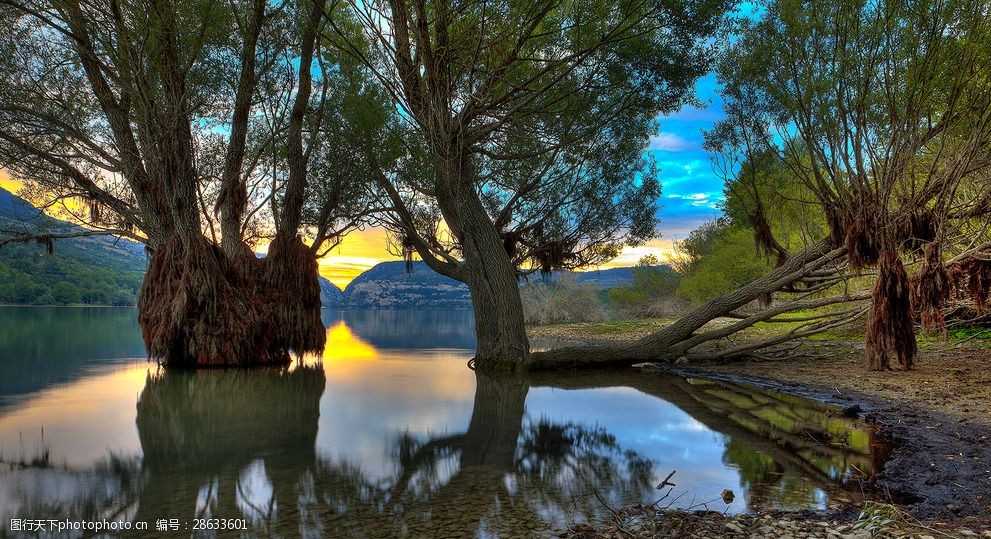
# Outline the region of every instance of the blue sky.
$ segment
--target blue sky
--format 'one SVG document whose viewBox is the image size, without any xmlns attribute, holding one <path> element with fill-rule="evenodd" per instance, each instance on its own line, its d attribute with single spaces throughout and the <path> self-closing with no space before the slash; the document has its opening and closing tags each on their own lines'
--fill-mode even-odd
<svg viewBox="0 0 991 539">
<path fill-rule="evenodd" d="M 674 242 L 684 239 L 690 231 L 719 215 L 718 204 L 722 199 L 723 182 L 713 171 L 709 157 L 702 147 L 702 132 L 724 117 L 715 74 L 709 74 L 696 83 L 697 96 L 703 104 L 699 108 L 687 107 L 675 114 L 660 118 L 660 129 L 646 151 L 653 155 L 661 170 L 662 194 L 657 214 L 661 236 L 639 247 L 625 247 L 619 256 L 601 267 L 634 266 L 644 255 L 654 255 L 663 260 L 671 256 Z M 355 276 L 380 262 L 397 258 L 387 253 L 387 238 L 384 229 L 372 227 L 349 235 L 331 254 L 320 261 L 322 274 L 343 289 Z"/>
<path fill-rule="evenodd" d="M 663 260 L 672 254 L 673 243 L 684 239 L 689 232 L 720 215 L 718 205 L 723 199 L 723 181 L 713 171 L 709 156 L 702 148 L 703 132 L 725 117 L 715 75 L 711 73 L 696 82 L 696 95 L 702 103 L 700 107 L 686 107 L 674 114 L 660 118 L 660 131 L 652 139 L 646 151 L 654 157 L 659 165 L 662 193 L 657 214 L 661 236 L 639 247 L 624 249 L 618 258 L 606 264 L 605 268 L 635 265 L 641 257 L 651 254 Z"/>
<path fill-rule="evenodd" d="M 714 123 L 723 119 L 722 102 L 717 92 L 718 87 L 714 75 L 710 74 L 699 80 L 696 86 L 699 97 L 705 104 L 704 108 L 689 107 L 673 115 L 661 119 L 660 133 L 652 139 L 648 152 L 655 157 L 661 169 L 660 177 L 663 188 L 661 206 L 658 212 L 662 237 L 668 240 L 680 240 L 690 231 L 718 215 L 717 205 L 722 199 L 723 181 L 713 172 L 709 156 L 702 148 L 702 131 L 711 128 Z"/>
</svg>

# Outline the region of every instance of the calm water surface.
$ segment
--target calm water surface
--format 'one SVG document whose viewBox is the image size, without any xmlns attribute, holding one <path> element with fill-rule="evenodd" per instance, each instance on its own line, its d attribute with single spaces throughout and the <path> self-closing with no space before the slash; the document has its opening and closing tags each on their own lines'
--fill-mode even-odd
<svg viewBox="0 0 991 539">
<path fill-rule="evenodd" d="M 146 361 L 134 310 L 106 308 L 0 308 L 0 536 L 10 533 L 10 519 L 114 519 L 151 523 L 151 531 L 127 535 L 161 537 L 154 524 L 161 519 L 177 519 L 180 536 L 217 535 L 193 530 L 195 518 L 243 518 L 250 536 L 371 537 L 525 537 L 602 517 L 607 511 L 591 492 L 613 506 L 653 502 L 671 490 L 662 504 L 739 512 L 776 508 L 820 508 L 859 500 L 857 475 L 873 473 L 872 432 L 824 407 L 799 398 L 721 382 L 637 373 L 575 374 L 505 379 L 477 376 L 466 367 L 474 340 L 470 311 L 326 311 L 327 347 L 323 357 L 286 370 L 163 372 Z M 673 470 L 675 486 L 660 492 L 654 487 Z M 718 498 L 725 488 L 737 495 L 729 506 Z"/>
</svg>

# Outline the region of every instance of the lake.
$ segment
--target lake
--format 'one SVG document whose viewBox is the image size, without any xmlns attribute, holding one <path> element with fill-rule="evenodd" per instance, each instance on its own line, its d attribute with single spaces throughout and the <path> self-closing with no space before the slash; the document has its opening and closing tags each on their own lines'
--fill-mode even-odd
<svg viewBox="0 0 991 539">
<path fill-rule="evenodd" d="M 133 308 L 84 308 L 0 307 L 0 535 L 37 520 L 126 522 L 128 536 L 230 536 L 235 528 L 242 535 L 329 537 L 524 537 L 606 517 L 609 509 L 639 503 L 730 512 L 831 507 L 862 501 L 859 479 L 881 466 L 872 429 L 862 422 L 841 417 L 836 410 L 801 398 L 726 382 L 628 371 L 493 378 L 476 374 L 465 365 L 472 355 L 474 333 L 471 311 L 328 310 L 323 314 L 328 333 L 326 352 L 287 369 L 164 372 L 147 360 Z M 672 472 L 672 487 L 655 488 Z M 735 494 L 729 504 L 720 497 L 726 488 Z"/>
</svg>

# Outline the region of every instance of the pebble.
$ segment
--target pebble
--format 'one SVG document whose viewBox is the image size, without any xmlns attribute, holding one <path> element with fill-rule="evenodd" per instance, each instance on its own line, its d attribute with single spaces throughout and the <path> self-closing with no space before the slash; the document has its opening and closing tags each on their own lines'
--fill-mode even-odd
<svg viewBox="0 0 991 539">
<path fill-rule="evenodd" d="M 565 539 L 604 539 L 621 536 L 625 539 L 660 538 L 672 537 L 706 539 L 761 539 L 765 538 L 788 539 L 861 539 L 905 537 L 916 537 L 920 539 L 935 539 L 929 535 L 904 534 L 904 530 L 875 530 L 874 534 L 867 530 L 854 528 L 852 521 L 830 520 L 826 517 L 804 514 L 745 515 L 729 516 L 711 512 L 688 513 L 671 510 L 652 513 L 645 509 L 640 512 L 625 510 L 619 515 L 621 522 L 626 518 L 627 524 L 618 529 L 615 522 L 604 521 L 598 526 L 585 526 L 578 530 L 569 530 L 555 536 Z M 983 539 L 991 539 L 991 531 L 979 534 L 965 528 L 961 528 L 952 533 L 953 537 L 979 537 Z"/>
</svg>

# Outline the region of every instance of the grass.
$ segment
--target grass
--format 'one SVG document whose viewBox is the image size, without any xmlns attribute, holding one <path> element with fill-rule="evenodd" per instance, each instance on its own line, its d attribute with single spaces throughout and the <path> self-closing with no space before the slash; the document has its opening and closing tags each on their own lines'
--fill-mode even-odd
<svg viewBox="0 0 991 539">
<path fill-rule="evenodd" d="M 553 333 L 568 337 L 579 338 L 594 336 L 618 338 L 635 338 L 654 332 L 674 322 L 677 318 L 641 318 L 637 319 L 616 319 L 594 322 L 557 324 L 545 326 Z M 991 350 L 991 327 L 956 327 L 944 331 L 917 331 L 918 348 L 923 351 Z M 806 338 L 808 341 L 824 343 L 862 343 L 864 339 L 864 325 L 862 319 Z M 734 335 L 734 343 L 762 340 L 799 327 L 803 322 L 761 322 Z M 821 310 L 803 310 L 789 313 L 782 317 L 793 318 L 802 318 L 825 312 Z M 722 318 L 709 323 L 703 330 L 731 324 L 736 320 Z"/>
<path fill-rule="evenodd" d="M 660 328 L 673 322 L 675 319 L 655 318 L 612 320 L 593 324 L 589 331 L 591 334 L 606 335 L 632 335 L 639 334 L 646 330 L 649 331 L 655 331 Z"/>
</svg>

